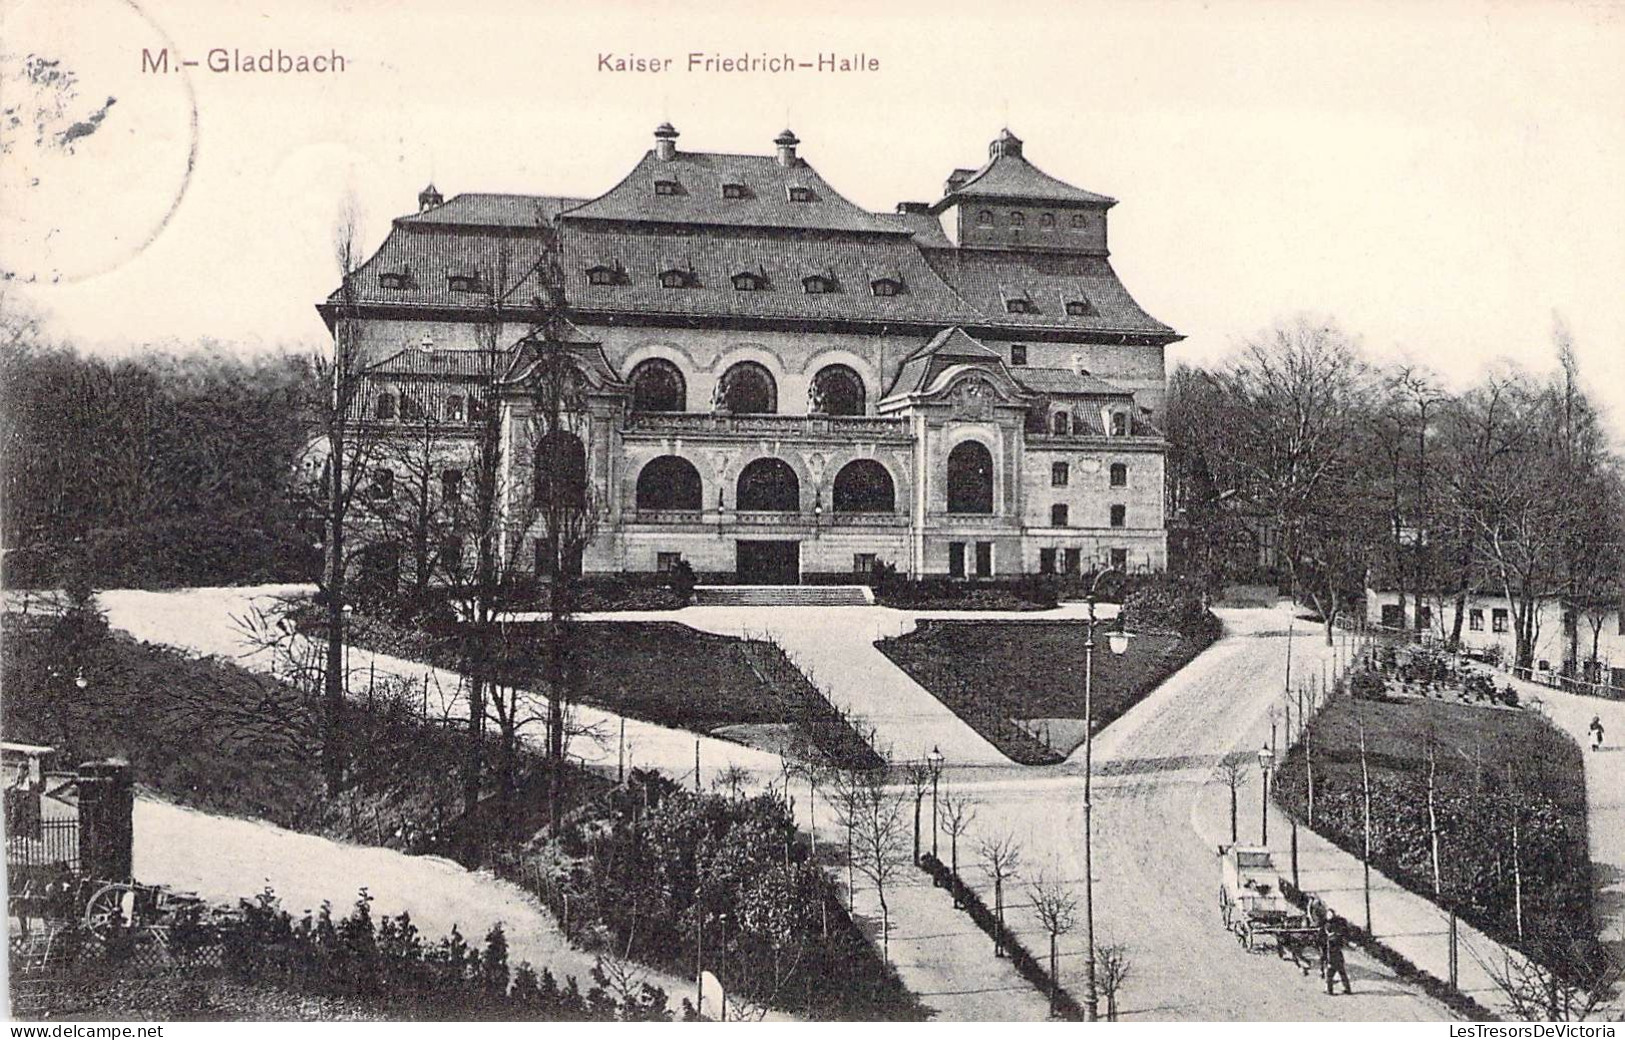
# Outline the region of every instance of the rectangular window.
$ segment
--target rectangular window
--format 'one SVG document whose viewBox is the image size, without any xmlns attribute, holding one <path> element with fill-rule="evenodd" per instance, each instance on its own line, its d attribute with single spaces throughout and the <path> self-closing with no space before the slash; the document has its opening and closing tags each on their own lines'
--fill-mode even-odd
<svg viewBox="0 0 1625 1040">
<path fill-rule="evenodd" d="M 876 563 L 876 553 L 855 553 L 853 559 L 853 570 L 855 574 L 866 575 L 872 572 Z"/>
<path fill-rule="evenodd" d="M 1111 415 L 1111 432 L 1113 436 L 1126 436 L 1128 433 L 1128 415 L 1123 412 L 1113 412 Z"/>
<path fill-rule="evenodd" d="M 1121 528 L 1126 526 L 1126 506 L 1121 504 L 1113 504 L 1110 508 L 1110 526 L 1114 528 Z"/>
<path fill-rule="evenodd" d="M 682 559 L 682 552 L 657 552 L 657 572 L 668 573 L 672 571 Z"/>
<path fill-rule="evenodd" d="M 1403 627 L 1403 612 L 1398 604 L 1384 604 L 1381 609 L 1381 624 L 1387 628 L 1394 629 Z"/>
<path fill-rule="evenodd" d="M 1081 570 L 1081 549 L 1075 547 L 1064 549 L 1064 569 L 1066 574 L 1073 575 L 1079 574 Z"/>
<path fill-rule="evenodd" d="M 1417 620 L 1419 629 L 1430 627 L 1432 622 L 1432 611 L 1431 606 L 1426 604 L 1418 606 Z"/>
<path fill-rule="evenodd" d="M 1625 689 L 1625 668 L 1614 667 L 1610 669 L 1610 685 L 1616 688 Z"/>
<path fill-rule="evenodd" d="M 1572 610 L 1565 610 L 1562 616 L 1562 623 L 1564 634 L 1569 635 L 1573 635 L 1577 629 L 1577 618 L 1576 613 Z"/>
<path fill-rule="evenodd" d="M 678 194 L 679 187 L 677 182 L 672 180 L 656 180 L 654 183 L 654 193 L 658 196 L 674 196 Z"/>
<path fill-rule="evenodd" d="M 1027 346 L 1019 344 L 1015 344 L 1011 346 L 1011 362 L 1012 366 L 1026 366 L 1028 362 L 1027 353 Z"/>
<path fill-rule="evenodd" d="M 1509 618 L 1507 609 L 1501 608 L 1494 608 L 1492 612 L 1492 627 L 1494 632 L 1499 633 L 1504 633 L 1508 631 L 1509 625 Z"/>
<path fill-rule="evenodd" d="M 1117 487 L 1123 487 L 1127 486 L 1127 466 L 1123 463 L 1113 463 L 1110 467 L 1110 486 Z"/>
<path fill-rule="evenodd" d="M 1111 567 L 1120 571 L 1125 571 L 1128 566 L 1128 550 L 1125 548 L 1112 548 L 1110 552 Z"/>
<path fill-rule="evenodd" d="M 1056 570 L 1056 562 L 1057 550 L 1053 548 L 1040 548 L 1039 573 L 1046 575 L 1054 574 Z"/>
<path fill-rule="evenodd" d="M 949 577 L 962 578 L 966 577 L 966 543 L 960 542 L 950 542 L 949 547 Z"/>
<path fill-rule="evenodd" d="M 1069 464 L 1065 462 L 1056 462 L 1052 464 L 1052 487 L 1064 487 L 1068 485 L 1069 481 Z"/>
<path fill-rule="evenodd" d="M 992 558 L 993 542 L 982 541 L 975 543 L 975 550 L 976 576 L 980 578 L 991 578 L 993 571 Z"/>
<path fill-rule="evenodd" d="M 1469 631 L 1484 631 L 1484 620 L 1483 609 L 1475 608 L 1469 611 Z"/>
<path fill-rule="evenodd" d="M 1051 509 L 1051 527 L 1064 527 L 1068 526 L 1068 506 L 1065 504 L 1054 504 Z"/>
<path fill-rule="evenodd" d="M 725 199 L 742 199 L 746 197 L 746 190 L 744 185 L 740 183 L 724 183 L 722 186 L 722 194 Z"/>
</svg>

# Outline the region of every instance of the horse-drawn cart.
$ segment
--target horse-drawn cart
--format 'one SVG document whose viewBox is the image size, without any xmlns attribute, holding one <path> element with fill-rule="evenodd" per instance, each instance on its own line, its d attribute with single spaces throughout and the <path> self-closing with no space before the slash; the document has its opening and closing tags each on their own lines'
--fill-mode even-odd
<svg viewBox="0 0 1625 1040">
<path fill-rule="evenodd" d="M 1245 949 L 1255 950 L 1270 942 L 1282 956 L 1290 954 L 1299 961 L 1298 951 L 1316 946 L 1320 930 L 1308 913 L 1288 900 L 1282 889 L 1283 880 L 1277 872 L 1269 849 L 1255 846 L 1228 845 L 1221 847 L 1221 879 L 1219 887 L 1219 907 L 1225 926 L 1236 935 Z"/>
</svg>

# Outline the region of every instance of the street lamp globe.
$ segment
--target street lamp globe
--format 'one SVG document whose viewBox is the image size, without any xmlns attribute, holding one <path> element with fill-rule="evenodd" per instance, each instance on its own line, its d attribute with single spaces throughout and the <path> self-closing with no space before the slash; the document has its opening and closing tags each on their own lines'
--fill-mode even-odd
<svg viewBox="0 0 1625 1040">
<path fill-rule="evenodd" d="M 1117 629 L 1109 632 L 1107 638 L 1109 648 L 1114 655 L 1120 656 L 1126 653 L 1131 636 L 1127 632 Z"/>
<path fill-rule="evenodd" d="M 88 682 L 81 669 L 76 675 L 74 682 L 76 687 L 81 690 L 87 689 Z"/>
<path fill-rule="evenodd" d="M 1266 773 L 1270 772 L 1274 763 L 1274 753 L 1267 743 L 1265 744 L 1258 753 L 1258 760 L 1262 771 Z"/>
<path fill-rule="evenodd" d="M 939 747 L 934 745 L 927 758 L 931 771 L 935 774 L 939 774 L 944 764 L 944 756 L 940 751 Z"/>
</svg>

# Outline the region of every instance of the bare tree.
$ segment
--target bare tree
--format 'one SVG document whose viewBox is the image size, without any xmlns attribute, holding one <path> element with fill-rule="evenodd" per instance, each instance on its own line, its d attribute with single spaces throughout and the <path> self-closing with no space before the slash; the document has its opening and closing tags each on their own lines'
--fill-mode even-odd
<svg viewBox="0 0 1625 1040">
<path fill-rule="evenodd" d="M 853 909 L 855 897 L 855 876 L 856 862 L 859 855 L 857 833 L 862 815 L 862 808 L 867 781 L 863 773 L 857 770 L 843 769 L 833 773 L 831 803 L 838 823 L 845 833 L 848 903 L 848 911 Z"/>
<path fill-rule="evenodd" d="M 905 766 L 905 775 L 911 791 L 913 802 L 913 849 L 912 862 L 916 865 L 920 863 L 921 849 L 921 811 L 923 799 L 931 784 L 931 769 L 925 761 L 912 761 Z"/>
<path fill-rule="evenodd" d="M 326 609 L 327 644 L 323 680 L 324 731 L 322 749 L 324 778 L 330 793 L 342 787 L 345 769 L 344 717 L 347 678 L 344 674 L 345 616 L 350 549 L 347 539 L 354 518 L 352 508 L 382 441 L 381 433 L 365 421 L 370 363 L 362 334 L 357 277 L 363 260 L 359 212 L 353 196 L 344 203 L 334 229 L 335 258 L 341 277 L 340 287 L 328 303 L 334 339 L 331 355 L 318 355 L 313 363 L 319 382 L 328 389 L 325 399 L 317 403 L 317 424 L 327 452 L 319 489 L 323 522 L 326 564 L 317 589 Z"/>
<path fill-rule="evenodd" d="M 1034 909 L 1049 939 L 1049 967 L 1051 983 L 1049 998 L 1051 1015 L 1055 1014 L 1061 989 L 1058 962 L 1058 942 L 1060 937 L 1069 933 L 1077 926 L 1078 897 L 1060 882 L 1048 879 L 1041 871 L 1029 886 Z"/>
<path fill-rule="evenodd" d="M 864 782 L 859 787 L 857 804 L 858 816 L 854 831 L 858 852 L 856 867 L 875 888 L 882 915 L 883 958 L 889 963 L 889 914 L 888 889 L 907 867 L 905 862 L 903 793 L 885 786 L 881 771 L 875 770 L 861 775 Z"/>
<path fill-rule="evenodd" d="M 1005 953 L 1004 885 L 1019 875 L 1022 857 L 1022 848 L 1013 835 L 1007 834 L 1000 838 L 982 840 L 977 846 L 983 872 L 994 885 L 996 929 L 995 942 L 995 957 L 1003 957 Z"/>
<path fill-rule="evenodd" d="M 940 800 L 938 812 L 941 825 L 950 836 L 951 871 L 954 877 L 958 878 L 958 842 L 975 820 L 978 802 L 963 794 L 948 792 Z M 961 909 L 959 889 L 956 884 L 953 888 L 955 909 Z"/>
<path fill-rule="evenodd" d="M 1238 792 L 1247 775 L 1247 756 L 1243 754 L 1232 754 L 1224 757 L 1215 768 L 1213 779 L 1227 787 L 1229 792 L 1230 824 L 1230 840 L 1232 844 L 1238 842 Z"/>
<path fill-rule="evenodd" d="M 1126 945 L 1121 943 L 1108 943 L 1097 946 L 1097 983 L 1106 1001 L 1106 1021 L 1117 1021 L 1119 1008 L 1118 999 L 1123 986 L 1131 976 L 1133 965 Z"/>
<path fill-rule="evenodd" d="M 1500 961 L 1485 966 L 1516 1017 L 1525 1021 L 1579 1022 L 1587 1019 L 1610 1006 L 1625 975 L 1625 967 L 1616 962 L 1604 944 L 1589 937 L 1558 932 L 1529 939 L 1526 955 L 1503 950 Z"/>
</svg>

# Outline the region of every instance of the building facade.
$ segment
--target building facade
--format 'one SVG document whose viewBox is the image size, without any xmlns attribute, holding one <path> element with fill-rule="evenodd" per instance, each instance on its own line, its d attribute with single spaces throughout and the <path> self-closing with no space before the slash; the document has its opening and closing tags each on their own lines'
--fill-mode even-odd
<svg viewBox="0 0 1625 1040">
<path fill-rule="evenodd" d="M 526 385 L 525 339 L 535 333 L 534 301 L 561 292 L 569 343 L 587 389 L 563 432 L 563 450 L 576 452 L 598 523 L 578 562 L 585 572 L 652 572 L 684 559 L 699 573 L 753 583 L 793 583 L 808 575 L 853 574 L 883 560 L 912 575 L 986 576 L 1164 568 L 1164 349 L 1181 337 L 1140 308 L 1119 281 L 1108 258 L 1108 214 L 1115 200 L 1058 181 L 1027 161 L 1021 140 L 1003 131 L 979 168 L 954 170 L 937 201 L 900 203 L 892 213 L 870 213 L 839 195 L 800 154 L 794 133 L 779 134 L 769 155 L 684 152 L 675 129 L 662 124 L 652 147 L 620 182 L 595 199 L 466 194 L 446 200 L 431 186 L 348 283 L 319 307 L 331 327 L 348 320 L 360 342 L 370 381 L 355 420 L 375 432 L 438 423 L 449 444 L 467 443 L 492 353 L 503 357 L 503 456 L 513 490 L 530 486 L 524 471 L 542 446 Z M 513 537 L 507 551 L 524 554 L 539 532 Z M 462 473 L 447 462 L 445 494 Z"/>
</svg>

